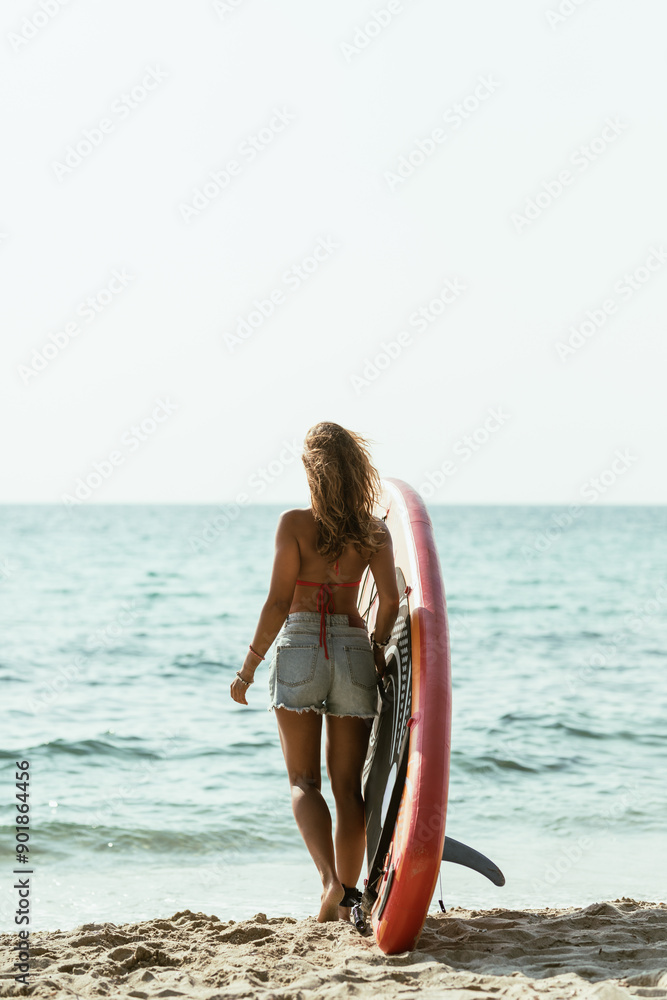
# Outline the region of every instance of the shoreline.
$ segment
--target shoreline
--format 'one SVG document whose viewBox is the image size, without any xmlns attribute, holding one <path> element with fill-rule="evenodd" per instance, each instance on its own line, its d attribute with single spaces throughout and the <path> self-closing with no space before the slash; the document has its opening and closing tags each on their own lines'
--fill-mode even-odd
<svg viewBox="0 0 667 1000">
<path fill-rule="evenodd" d="M 85 923 L 69 930 L 31 932 L 28 986 L 15 983 L 13 965 L 18 937 L 15 932 L 0 934 L 0 996 L 31 995 L 55 998 L 129 996 L 141 998 L 181 996 L 198 1000 L 240 996 L 261 1000 L 309 1000 L 316 997 L 382 996 L 382 1000 L 410 996 L 418 988 L 420 997 L 456 1000 L 489 997 L 595 997 L 599 1000 L 617 1000 L 630 996 L 667 997 L 667 904 L 623 898 L 582 907 L 514 910 L 500 907 L 479 911 L 452 906 L 445 914 L 429 913 L 416 949 L 394 956 L 383 955 L 371 934 L 362 937 L 352 925 L 339 921 L 319 924 L 314 918 L 270 917 L 258 912 L 252 919 L 223 921 L 211 914 L 181 910 L 168 917 L 129 923 Z"/>
</svg>

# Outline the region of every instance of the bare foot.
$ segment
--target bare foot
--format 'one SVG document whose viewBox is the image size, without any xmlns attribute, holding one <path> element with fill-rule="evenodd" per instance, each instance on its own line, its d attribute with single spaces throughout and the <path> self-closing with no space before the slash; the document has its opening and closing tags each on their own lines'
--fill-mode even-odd
<svg viewBox="0 0 667 1000">
<path fill-rule="evenodd" d="M 345 893 L 345 891 L 340 881 L 337 879 L 325 885 L 321 898 L 321 907 L 317 919 L 320 922 L 333 921 L 338 919 L 339 909 L 338 905 Z"/>
<path fill-rule="evenodd" d="M 349 922 L 350 918 L 351 908 L 338 905 L 338 919 L 343 920 Z"/>
</svg>

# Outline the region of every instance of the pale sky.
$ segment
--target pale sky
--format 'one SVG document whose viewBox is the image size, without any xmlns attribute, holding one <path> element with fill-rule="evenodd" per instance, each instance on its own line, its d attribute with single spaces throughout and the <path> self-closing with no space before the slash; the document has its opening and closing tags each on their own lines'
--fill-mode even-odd
<svg viewBox="0 0 667 1000">
<path fill-rule="evenodd" d="M 333 419 L 370 437 L 381 474 L 406 479 L 433 503 L 571 503 L 593 494 L 597 503 L 664 503 L 667 243 L 664 4 L 626 0 L 453 0 L 343 0 L 115 1 L 4 0 L 1 17 L 3 174 L 0 238 L 2 278 L 2 502 L 60 502 L 88 477 L 89 502 L 225 502 L 243 492 L 259 502 L 308 502 L 298 446 L 312 423 Z"/>
</svg>

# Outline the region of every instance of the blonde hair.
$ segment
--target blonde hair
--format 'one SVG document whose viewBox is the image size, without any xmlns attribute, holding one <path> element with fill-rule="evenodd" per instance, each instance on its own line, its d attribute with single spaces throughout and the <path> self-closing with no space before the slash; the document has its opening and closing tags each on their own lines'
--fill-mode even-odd
<svg viewBox="0 0 667 1000">
<path fill-rule="evenodd" d="M 302 458 L 311 492 L 312 508 L 318 527 L 317 550 L 320 554 L 333 560 L 340 556 L 346 544 L 352 543 L 359 553 L 364 549 L 374 555 L 384 544 L 384 532 L 373 515 L 373 507 L 379 499 L 381 490 L 380 477 L 371 460 L 367 441 L 363 437 L 333 422 L 321 422 L 310 428 L 306 436 Z"/>
</svg>

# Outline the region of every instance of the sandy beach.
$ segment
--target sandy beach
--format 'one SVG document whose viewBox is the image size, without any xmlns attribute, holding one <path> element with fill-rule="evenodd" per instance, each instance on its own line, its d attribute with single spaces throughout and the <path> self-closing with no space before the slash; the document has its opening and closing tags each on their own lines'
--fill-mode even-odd
<svg viewBox="0 0 667 1000">
<path fill-rule="evenodd" d="M 390 998 L 419 997 L 458 1000 L 505 997 L 593 998 L 615 1000 L 628 996 L 667 997 L 667 904 L 624 898 L 580 908 L 525 910 L 470 910 L 455 908 L 428 917 L 416 950 L 388 957 L 379 950 L 372 936 L 361 936 L 350 923 L 318 924 L 313 917 L 299 920 L 256 914 L 252 920 L 222 922 L 214 915 L 181 910 L 169 918 L 124 924 L 88 923 L 66 931 L 35 932 L 31 937 L 30 986 L 14 983 L 14 933 L 0 935 L 1 978 L 0 995 L 28 995 L 48 997 L 185 997 L 201 1000 L 244 996 L 256 1000 L 304 1000 L 353 996 Z"/>
</svg>

